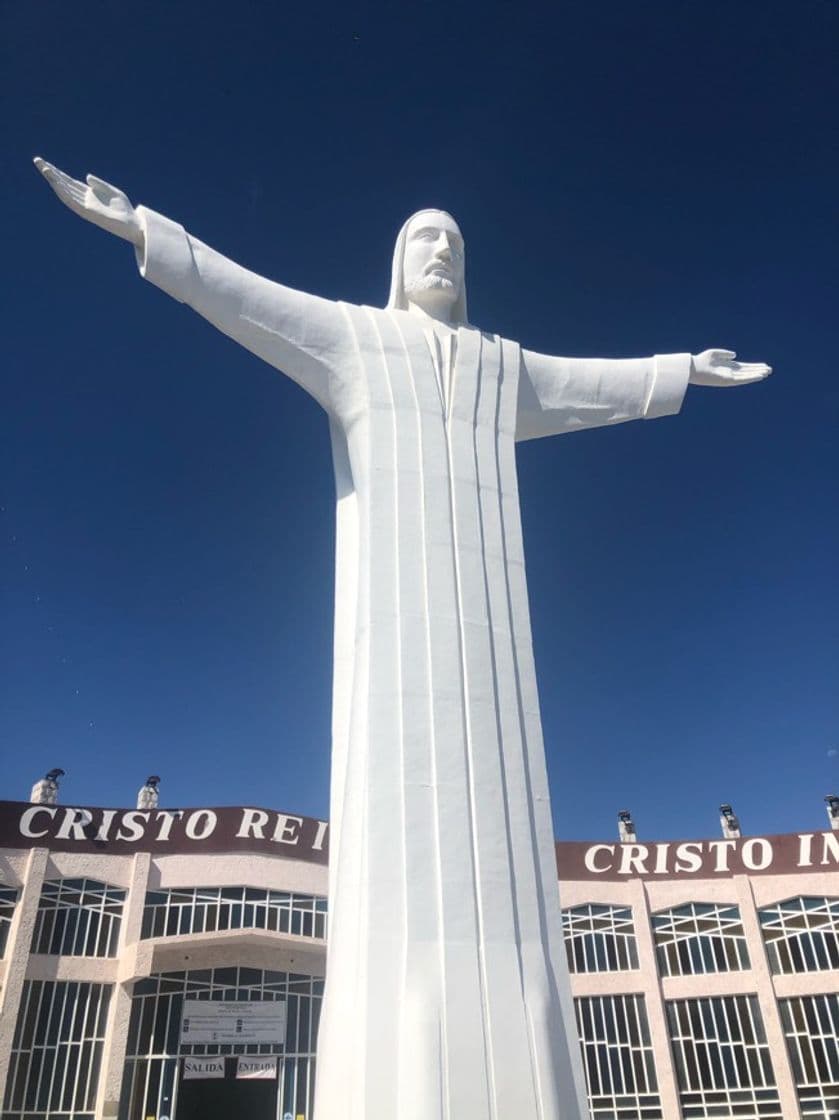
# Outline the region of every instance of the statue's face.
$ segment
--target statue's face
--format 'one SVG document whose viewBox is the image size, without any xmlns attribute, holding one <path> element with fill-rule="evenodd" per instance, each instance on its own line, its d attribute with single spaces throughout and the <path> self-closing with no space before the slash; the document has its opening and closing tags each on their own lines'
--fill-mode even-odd
<svg viewBox="0 0 839 1120">
<path fill-rule="evenodd" d="M 464 282 L 464 242 L 458 226 L 449 215 L 438 211 L 428 211 L 414 217 L 407 227 L 403 267 L 403 287 L 409 301 L 423 307 L 442 303 L 452 305 L 458 299 Z"/>
</svg>

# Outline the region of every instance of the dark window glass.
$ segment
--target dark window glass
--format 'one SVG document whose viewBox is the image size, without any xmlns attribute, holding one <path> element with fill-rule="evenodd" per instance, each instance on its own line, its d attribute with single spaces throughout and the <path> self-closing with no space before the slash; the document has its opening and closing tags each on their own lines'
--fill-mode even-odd
<svg viewBox="0 0 839 1120">
<path fill-rule="evenodd" d="M 673 1001 L 666 1006 L 674 1063 L 684 1117 L 741 1117 L 745 1120 L 781 1117 L 779 1100 L 767 1043 L 756 996 L 745 995 Z"/>
<path fill-rule="evenodd" d="M 35 953 L 72 956 L 115 956 L 125 892 L 94 880 L 65 880 L 50 881 L 43 884 L 39 907 L 33 932 L 31 951 Z"/>
<path fill-rule="evenodd" d="M 2 1114 L 5 1120 L 43 1120 L 47 1116 L 69 1120 L 81 1120 L 92 1112 L 98 1083 L 110 986 L 96 984 L 54 981 L 24 981 Z"/>
<path fill-rule="evenodd" d="M 584 904 L 562 910 L 563 928 L 570 971 L 575 973 L 630 970 L 638 967 L 637 953 L 631 908 L 598 904 Z"/>
<path fill-rule="evenodd" d="M 746 969 L 750 967 L 745 937 L 738 908 L 732 906 L 693 902 L 653 915 L 652 924 L 659 968 L 663 976 L 701 974 Z"/>
<path fill-rule="evenodd" d="M 813 896 L 800 896 L 759 910 L 759 917 L 771 970 L 776 974 L 817 971 L 839 968 L 839 899 Z"/>
<path fill-rule="evenodd" d="M 619 1117 L 634 1120 L 648 1117 L 659 1120 L 662 1116 L 643 997 L 634 995 L 586 997 L 575 1000 L 575 1010 L 586 1075 L 590 1110 L 595 1120 Z"/>
</svg>

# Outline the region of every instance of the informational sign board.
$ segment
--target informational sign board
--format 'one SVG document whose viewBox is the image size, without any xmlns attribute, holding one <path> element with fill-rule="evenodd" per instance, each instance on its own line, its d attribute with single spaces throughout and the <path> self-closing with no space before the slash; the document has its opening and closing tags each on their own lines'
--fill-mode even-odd
<svg viewBox="0 0 839 1120">
<path fill-rule="evenodd" d="M 236 1074 L 236 1079 L 261 1080 L 275 1080 L 277 1076 L 277 1056 L 238 1056 Z"/>
<path fill-rule="evenodd" d="M 187 1056 L 184 1060 L 183 1078 L 187 1080 L 212 1078 L 223 1079 L 225 1075 L 225 1060 L 223 1056 L 203 1057 L 195 1057 Z"/>
<path fill-rule="evenodd" d="M 181 1024 L 180 1041 L 182 1045 L 209 1044 L 284 1044 L 286 1036 L 286 1001 L 238 1002 L 223 1002 L 204 1000 L 184 1000 Z"/>
</svg>

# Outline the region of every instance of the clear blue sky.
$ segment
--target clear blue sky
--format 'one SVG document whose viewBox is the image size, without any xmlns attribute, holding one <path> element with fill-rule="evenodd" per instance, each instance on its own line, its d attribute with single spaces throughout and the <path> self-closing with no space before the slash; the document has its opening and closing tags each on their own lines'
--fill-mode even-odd
<svg viewBox="0 0 839 1120">
<path fill-rule="evenodd" d="M 325 415 L 300 390 L 137 277 L 131 250 L 64 211 L 30 164 L 37 153 L 78 176 L 92 170 L 252 269 L 325 296 L 383 304 L 395 231 L 414 208 L 440 205 L 457 215 L 466 237 L 471 321 L 548 353 L 624 356 L 722 346 L 776 367 L 769 382 L 731 391 L 691 388 L 680 417 L 528 443 L 519 449 L 519 471 L 536 653 L 558 837 L 611 836 L 617 809 L 631 807 L 643 838 L 715 834 L 719 801 L 731 801 L 751 833 L 823 827 L 822 796 L 839 788 L 837 222 L 839 6 L 831 2 L 460 3 L 284 5 L 262 1 L 76 5 L 38 0 L 3 9 L 5 318 L 2 375 L 2 699 L 3 797 L 25 799 L 32 781 L 52 765 L 66 768 L 65 802 L 126 806 L 147 773 L 159 772 L 166 805 L 252 803 L 324 816 L 328 789 L 334 497 Z"/>
</svg>

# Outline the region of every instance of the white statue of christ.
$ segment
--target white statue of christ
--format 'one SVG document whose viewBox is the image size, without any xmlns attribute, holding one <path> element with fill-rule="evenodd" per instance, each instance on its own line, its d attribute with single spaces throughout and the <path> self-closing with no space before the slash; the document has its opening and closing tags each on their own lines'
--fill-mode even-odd
<svg viewBox="0 0 839 1120">
<path fill-rule="evenodd" d="M 35 162 L 61 200 L 79 215 L 134 243 L 141 274 L 298 383 L 321 404 L 329 416 L 337 491 L 337 535 L 330 861 L 330 918 L 325 995 L 320 1026 L 315 1100 L 318 1120 L 580 1120 L 588 1111 L 563 949 L 552 824 L 533 657 L 516 477 L 515 442 L 678 411 L 688 383 L 725 386 L 762 379 L 771 371 L 763 364 L 740 364 L 722 349 L 625 361 L 544 356 L 468 324 L 462 235 L 451 215 L 437 210 L 420 211 L 407 221 L 397 238 L 389 303 L 384 310 L 332 301 L 289 289 L 239 267 L 154 211 L 132 206 L 124 193 L 91 176 L 84 185 L 39 159 Z"/>
</svg>

